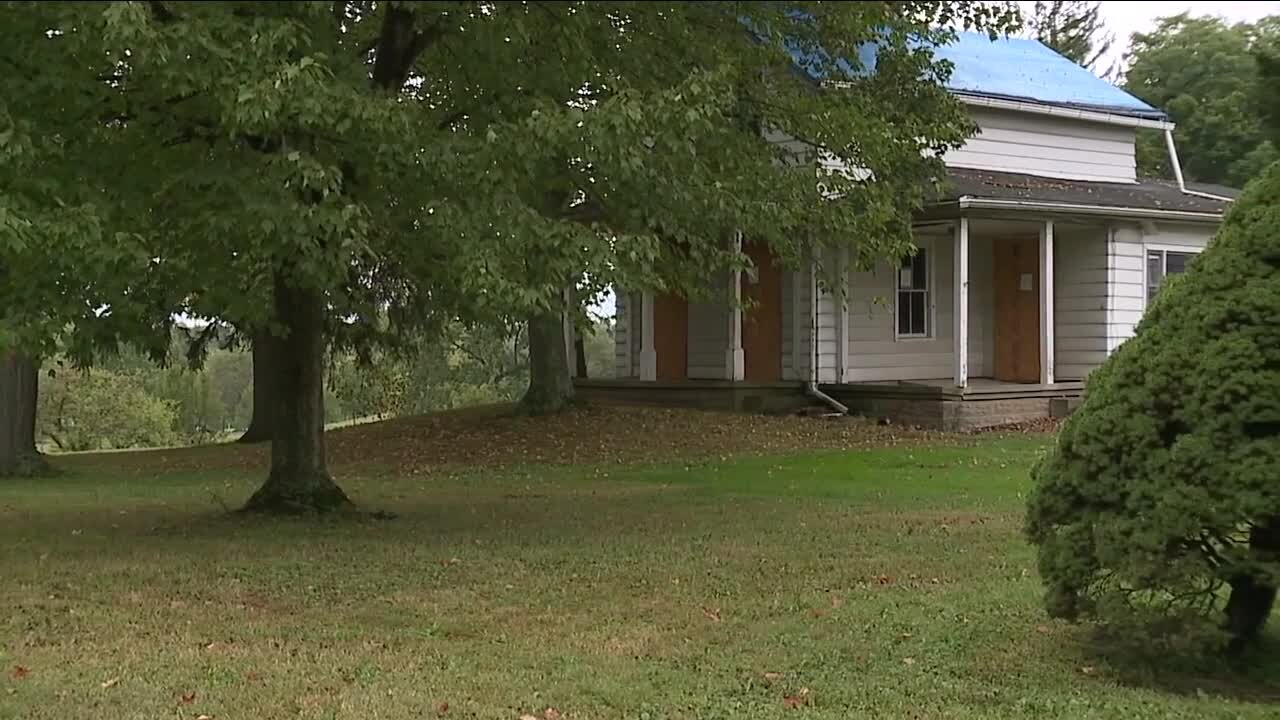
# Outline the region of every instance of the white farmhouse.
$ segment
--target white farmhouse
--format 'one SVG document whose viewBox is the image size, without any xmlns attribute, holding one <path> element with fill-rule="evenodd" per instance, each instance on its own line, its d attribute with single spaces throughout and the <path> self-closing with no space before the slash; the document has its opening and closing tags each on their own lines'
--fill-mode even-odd
<svg viewBox="0 0 1280 720">
<path fill-rule="evenodd" d="M 759 271 L 731 279 L 754 304 L 750 312 L 633 289 L 618 291 L 615 379 L 578 381 L 579 392 L 590 399 L 758 410 L 778 409 L 815 400 L 930 427 L 964 429 L 1046 416 L 1064 409 L 1081 394 L 1086 376 L 1129 336 L 1164 277 L 1181 271 L 1208 244 L 1236 190 L 1137 178 L 1134 135 L 1141 128 L 1164 133 L 1176 168 L 1169 117 L 1033 40 L 999 39 L 967 33 L 937 53 L 955 65 L 949 89 L 968 105 L 981 131 L 946 159 L 951 189 L 922 211 L 915 224 L 918 255 L 865 272 L 844 272 L 848 304 L 819 289 L 813 268 L 794 273 L 775 265 L 764 248 L 746 246 Z"/>
</svg>

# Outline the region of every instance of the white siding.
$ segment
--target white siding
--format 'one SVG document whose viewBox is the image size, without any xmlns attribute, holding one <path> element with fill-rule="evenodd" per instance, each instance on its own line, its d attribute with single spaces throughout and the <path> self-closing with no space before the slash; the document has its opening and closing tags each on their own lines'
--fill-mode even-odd
<svg viewBox="0 0 1280 720">
<path fill-rule="evenodd" d="M 1136 182 L 1136 166 L 1134 148 L 1135 131 L 1131 128 L 1039 115 L 975 108 L 969 110 L 980 131 L 961 148 L 946 155 L 944 159 L 948 166 L 1092 181 Z"/>
<path fill-rule="evenodd" d="M 1059 380 L 1081 380 L 1102 363 L 1107 354 L 1107 301 L 1105 281 L 1108 273 L 1107 232 L 1105 228 L 1072 226 L 1060 224 L 1055 228 L 1054 277 L 1055 378 Z M 1131 259 L 1126 258 L 1122 263 L 1128 265 Z"/>
<path fill-rule="evenodd" d="M 726 355 L 729 339 L 728 331 L 730 316 L 729 307 L 718 290 L 730 288 L 730 275 L 726 274 L 715 282 L 716 293 L 709 299 L 690 302 L 688 308 L 688 367 L 687 376 L 692 379 L 713 379 L 722 380 L 728 377 L 726 370 Z"/>
<path fill-rule="evenodd" d="M 811 274 L 807 266 L 797 272 L 783 271 L 783 305 L 784 309 L 783 334 L 783 379 L 805 381 L 810 379 L 812 320 L 810 300 L 811 292 Z"/>
<path fill-rule="evenodd" d="M 1181 249 L 1203 252 L 1218 229 L 1217 225 L 1154 224 L 1142 225 L 1129 223 L 1114 225 L 1108 246 L 1108 265 L 1106 278 L 1108 282 L 1107 335 L 1107 350 L 1112 351 L 1133 335 L 1146 307 L 1146 249 Z"/>
<path fill-rule="evenodd" d="M 895 266 L 882 262 L 873 271 L 850 272 L 849 343 L 849 373 L 846 379 L 850 382 L 950 378 L 954 372 L 954 270 L 954 243 L 950 234 L 934 235 L 916 241 L 932 253 L 931 274 L 931 337 L 927 339 L 896 339 L 894 306 L 896 298 Z M 991 372 L 992 342 L 991 328 L 992 306 L 991 280 L 992 246 L 989 238 L 970 236 L 969 365 L 971 377 L 989 376 Z"/>
<path fill-rule="evenodd" d="M 827 277 L 832 273 L 831 269 L 838 261 L 838 256 L 833 253 L 825 257 L 823 266 L 817 269 L 818 277 L 823 281 L 819 284 L 816 312 L 817 338 L 818 383 L 832 383 L 839 382 L 839 358 L 837 345 L 839 334 L 837 329 L 838 311 L 838 290 L 826 287 Z"/>
<path fill-rule="evenodd" d="M 1108 353 L 1112 352 L 1125 340 L 1132 336 L 1135 328 L 1141 317 L 1145 306 L 1143 233 L 1139 225 L 1133 224 L 1117 224 L 1110 229 L 1107 254 L 1107 272 L 1103 280 L 1103 291 L 1107 293 L 1106 332 L 1106 345 Z"/>
<path fill-rule="evenodd" d="M 796 273 L 783 269 L 782 274 L 782 307 L 783 317 L 781 330 L 782 376 L 783 380 L 800 380 L 801 376 L 796 366 L 796 357 L 794 347 L 794 337 L 800 330 L 799 325 L 805 321 L 802 309 L 797 306 L 795 294 L 799 288 L 797 283 L 803 284 L 803 280 L 797 280 Z"/>
<path fill-rule="evenodd" d="M 632 328 L 637 327 L 631 316 L 631 305 L 628 294 L 618 287 L 615 291 L 615 378 L 629 378 L 637 376 L 635 370 L 638 366 L 636 362 Z"/>
</svg>

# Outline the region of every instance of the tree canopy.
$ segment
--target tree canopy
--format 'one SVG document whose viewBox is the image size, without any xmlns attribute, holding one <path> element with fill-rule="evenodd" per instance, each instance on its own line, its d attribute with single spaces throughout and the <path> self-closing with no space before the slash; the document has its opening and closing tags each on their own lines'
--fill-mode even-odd
<svg viewBox="0 0 1280 720">
<path fill-rule="evenodd" d="M 1101 3 L 1079 0 L 1037 0 L 1027 21 L 1028 29 L 1043 43 L 1069 59 L 1093 71 L 1104 78 L 1110 78 L 1119 70 L 1114 64 L 1106 65 L 1104 60 L 1114 45 L 1114 35 L 1105 31 L 1105 24 L 1101 16 Z"/>
<path fill-rule="evenodd" d="M 974 131 L 961 105 L 941 85 L 948 68 L 913 38 L 946 43 L 951 23 L 1000 31 L 1015 19 L 1008 5 L 956 3 L 836 4 L 605 3 L 137 2 L 131 3 L 18 3 L 23 22 L 4 27 L 5 51 L 20 57 L 56 57 L 56 80 L 36 71 L 9 108 L 45 136 L 67 137 L 78 149 L 76 177 L 50 178 L 61 193 L 83 178 L 101 207 L 102 253 L 143 262 L 129 277 L 164 290 L 159 297 L 115 293 L 107 305 L 113 315 L 151 320 L 178 312 L 231 322 L 246 333 L 266 329 L 277 345 L 277 424 L 271 477 L 251 506 L 301 508 L 347 504 L 323 465 L 321 373 L 324 345 L 392 338 L 402 329 L 559 311 L 571 282 L 585 295 L 612 284 L 704 291 L 709 272 L 745 264 L 728 237 L 744 228 L 792 264 L 816 248 L 852 245 L 858 262 L 898 254 L 910 247 L 909 218 L 941 170 L 940 156 Z M 835 84 L 836 57 L 858 64 L 858 49 L 873 41 L 877 48 L 874 72 L 851 72 Z M 826 175 L 827 195 L 817 192 L 818 170 L 835 165 L 858 170 Z M 69 252 L 65 260 L 81 271 L 91 252 Z M 806 59 L 808 73 L 797 71 L 796 52 Z M 68 114 L 66 97 L 81 104 Z"/>
<path fill-rule="evenodd" d="M 1183 171 L 1188 180 L 1241 187 L 1279 157 L 1276 145 L 1263 130 L 1261 105 L 1274 95 L 1274 87 L 1260 77 L 1256 54 L 1275 51 L 1280 34 L 1280 16 L 1269 16 L 1254 23 L 1229 24 L 1219 17 L 1194 17 L 1185 13 L 1161 19 L 1151 32 L 1134 34 L 1124 81 L 1125 89 L 1151 104 L 1167 111 L 1177 126 L 1174 134 Z M 1172 177 L 1163 137 L 1153 133 L 1140 133 L 1137 149 L 1140 174 Z"/>
<path fill-rule="evenodd" d="M 1053 615 L 1113 620 L 1130 614 L 1168 613 L 1216 624 L 1225 609 L 1227 630 L 1238 645 L 1254 638 L 1270 612 L 1280 574 L 1280 485 L 1275 481 L 1280 459 L 1280 286 L 1280 162 L 1248 186 L 1205 251 L 1182 274 L 1166 280 L 1132 337 L 1091 376 L 1084 404 L 1066 422 L 1055 449 L 1036 467 L 1026 523 L 1047 589 L 1047 606 Z"/>
</svg>

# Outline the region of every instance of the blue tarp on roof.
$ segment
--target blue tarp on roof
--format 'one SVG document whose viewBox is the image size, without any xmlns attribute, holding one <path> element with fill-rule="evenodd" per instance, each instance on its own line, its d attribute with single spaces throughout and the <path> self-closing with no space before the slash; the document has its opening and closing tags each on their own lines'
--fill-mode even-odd
<svg viewBox="0 0 1280 720">
<path fill-rule="evenodd" d="M 954 42 L 933 48 L 935 56 L 950 62 L 954 68 L 947 86 L 953 92 L 990 97 L 1031 101 L 1045 104 L 1095 110 L 1151 119 L 1167 120 L 1167 114 L 1102 79 L 1036 40 L 1019 38 L 999 38 L 993 41 L 985 33 L 959 32 Z M 793 45 L 789 51 L 801 69 L 816 79 L 825 78 L 832 59 L 824 52 L 807 52 Z M 842 58 L 835 61 L 836 68 L 845 75 L 854 76 L 874 71 L 876 51 L 874 43 L 865 43 L 859 49 L 857 70 Z"/>
<path fill-rule="evenodd" d="M 1036 40 L 1017 38 L 1000 38 L 994 41 L 984 34 L 962 31 L 955 42 L 935 49 L 936 56 L 951 62 L 954 67 L 948 86 L 953 91 L 993 97 L 1023 99 L 1049 104 L 1097 109 L 1150 118 L 1165 119 L 1164 113 L 1098 77 L 1088 70 L 1065 58 Z"/>
</svg>

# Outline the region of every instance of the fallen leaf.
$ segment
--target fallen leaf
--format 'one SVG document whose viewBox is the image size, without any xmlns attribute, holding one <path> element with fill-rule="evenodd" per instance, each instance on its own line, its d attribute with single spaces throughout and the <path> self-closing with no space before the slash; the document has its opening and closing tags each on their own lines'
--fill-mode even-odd
<svg viewBox="0 0 1280 720">
<path fill-rule="evenodd" d="M 1096 668 L 1093 666 L 1084 666 L 1080 668 L 1081 673 L 1088 675 L 1092 675 L 1096 673 Z"/>
<path fill-rule="evenodd" d="M 438 716 L 444 716 L 448 712 L 449 708 L 449 702 L 442 702 L 437 706 L 436 711 Z"/>
<path fill-rule="evenodd" d="M 900 634 L 900 639 L 905 640 L 910 639 L 914 636 L 909 632 L 905 632 Z"/>
<path fill-rule="evenodd" d="M 721 622 L 720 610 L 704 607 L 703 610 L 704 615 L 709 619 L 715 622 Z"/>
<path fill-rule="evenodd" d="M 30 671 L 28 668 L 19 665 L 14 667 L 11 674 L 14 680 L 22 680 L 26 678 L 30 675 Z"/>
<path fill-rule="evenodd" d="M 99 684 L 102 689 L 108 689 L 113 687 L 120 683 L 120 677 L 114 677 Z"/>
<path fill-rule="evenodd" d="M 1050 627 L 1046 625 L 1041 624 L 1036 626 L 1035 629 L 1038 633 L 1045 634 L 1050 634 L 1052 631 Z"/>
<path fill-rule="evenodd" d="M 798 692 L 792 695 L 788 695 L 784 697 L 784 706 L 790 709 L 795 709 L 808 704 L 808 696 L 810 692 L 808 688 L 801 688 Z"/>
<path fill-rule="evenodd" d="M 549 707 L 543 712 L 544 720 L 560 720 L 561 716 L 560 712 L 554 708 Z"/>
<path fill-rule="evenodd" d="M 914 658 L 910 657 L 905 657 L 902 661 L 905 665 L 909 666 L 913 666 L 916 662 Z"/>
<path fill-rule="evenodd" d="M 190 704 L 194 702 L 196 698 L 196 692 L 191 692 L 189 693 L 182 693 L 180 697 L 180 702 L 183 704 Z"/>
<path fill-rule="evenodd" d="M 205 714 L 199 714 L 194 720 L 214 720 L 213 716 Z"/>
</svg>

